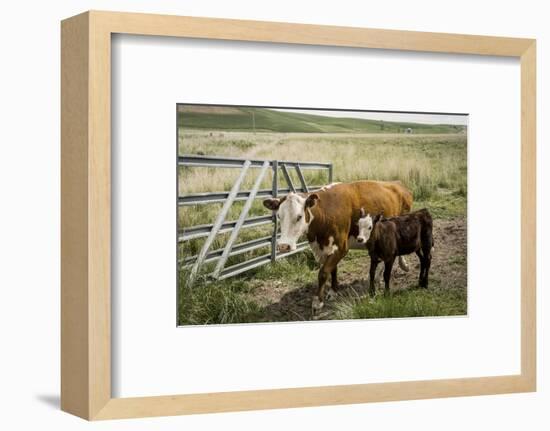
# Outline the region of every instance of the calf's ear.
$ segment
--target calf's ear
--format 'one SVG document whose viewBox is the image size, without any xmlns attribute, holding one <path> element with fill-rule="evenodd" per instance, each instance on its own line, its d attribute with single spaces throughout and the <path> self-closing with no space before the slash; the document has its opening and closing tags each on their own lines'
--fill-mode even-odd
<svg viewBox="0 0 550 431">
<path fill-rule="evenodd" d="M 263 201 L 263 205 L 267 208 L 274 211 L 277 211 L 281 203 L 281 200 L 276 198 L 269 198 L 271 199 L 266 199 Z"/>
<path fill-rule="evenodd" d="M 319 196 L 315 193 L 311 194 L 307 197 L 305 204 L 306 207 L 313 207 L 316 203 L 318 199 L 319 201 Z"/>
</svg>

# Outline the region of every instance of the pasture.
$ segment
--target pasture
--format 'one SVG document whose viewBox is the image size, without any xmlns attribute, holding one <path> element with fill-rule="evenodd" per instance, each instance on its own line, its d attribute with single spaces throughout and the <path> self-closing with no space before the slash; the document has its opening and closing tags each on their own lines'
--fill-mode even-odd
<svg viewBox="0 0 550 431">
<path fill-rule="evenodd" d="M 291 132 L 191 129 L 180 126 L 178 137 L 179 154 L 201 154 L 245 158 L 333 162 L 334 181 L 345 182 L 367 179 L 386 180 L 401 180 L 414 194 L 414 209 L 428 207 L 434 219 L 435 248 L 428 291 L 415 288 L 418 275 L 418 258 L 413 255 L 408 257 L 411 268 L 409 274 L 394 268 L 391 297 L 378 295 L 372 300 L 367 294 L 369 259 L 366 251 L 351 251 L 339 266 L 340 291 L 337 297 L 326 304 L 322 319 L 338 319 L 458 315 L 466 314 L 467 292 L 466 204 L 467 200 L 467 138 L 465 133 L 426 133 L 422 134 L 346 132 Z M 178 324 L 239 323 L 308 320 L 312 296 L 317 282 L 317 268 L 312 253 L 308 250 L 229 279 L 214 282 L 203 275 L 212 269 L 207 264 L 193 287 L 186 284 L 187 270 L 181 269 L 178 276 Z M 238 175 L 236 169 L 179 167 L 178 184 L 180 194 L 229 190 Z M 222 204 L 182 207 L 178 208 L 178 228 L 213 222 Z M 271 234 L 272 227 L 268 225 L 240 231 L 239 242 Z M 179 257 L 197 254 L 204 240 L 199 239 L 179 245 Z M 304 171 L 308 184 L 323 185 L 327 183 L 326 171 Z M 266 215 L 270 213 L 257 198 L 248 216 Z M 236 220 L 243 203 L 235 202 L 226 220 Z M 241 189 L 250 189 L 256 174 L 250 170 Z M 222 234 L 216 238 L 213 248 L 222 247 L 229 234 Z M 263 188 L 271 188 L 271 171 L 264 180 Z M 235 263 L 252 255 L 231 257 L 229 263 Z"/>
</svg>

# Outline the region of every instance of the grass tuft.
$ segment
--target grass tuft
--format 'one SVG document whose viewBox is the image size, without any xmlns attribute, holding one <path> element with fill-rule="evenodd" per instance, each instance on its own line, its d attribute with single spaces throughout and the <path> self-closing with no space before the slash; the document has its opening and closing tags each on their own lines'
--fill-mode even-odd
<svg viewBox="0 0 550 431">
<path fill-rule="evenodd" d="M 245 294 L 248 289 L 246 284 L 243 280 L 235 279 L 223 282 L 209 282 L 205 279 L 200 279 L 190 288 L 186 287 L 184 272 L 180 272 L 180 277 L 178 301 L 178 325 L 245 323 L 257 321 L 259 317 L 260 307 L 254 302 L 246 298 Z"/>
<path fill-rule="evenodd" d="M 343 300 L 336 304 L 335 319 L 360 319 L 383 318 L 462 315 L 466 314 L 466 289 L 460 288 L 431 288 L 427 289 L 415 288 L 403 289 L 393 292 L 388 297 L 381 294 L 372 299 L 368 297 L 352 297 Z"/>
</svg>

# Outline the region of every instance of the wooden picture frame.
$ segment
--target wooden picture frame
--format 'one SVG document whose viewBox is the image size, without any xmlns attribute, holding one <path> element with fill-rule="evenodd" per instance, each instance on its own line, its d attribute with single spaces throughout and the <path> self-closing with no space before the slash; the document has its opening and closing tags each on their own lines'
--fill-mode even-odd
<svg viewBox="0 0 550 431">
<path fill-rule="evenodd" d="M 90 11 L 63 21 L 61 25 L 61 116 L 61 193 L 62 199 L 61 260 L 61 407 L 64 411 L 91 420 L 330 405 L 535 391 L 536 387 L 536 122 L 536 41 L 527 39 L 340 27 L 128 13 Z M 113 33 L 298 44 L 519 57 L 521 65 L 521 374 L 491 377 L 279 389 L 114 399 L 111 394 L 111 249 L 111 37 Z"/>
</svg>

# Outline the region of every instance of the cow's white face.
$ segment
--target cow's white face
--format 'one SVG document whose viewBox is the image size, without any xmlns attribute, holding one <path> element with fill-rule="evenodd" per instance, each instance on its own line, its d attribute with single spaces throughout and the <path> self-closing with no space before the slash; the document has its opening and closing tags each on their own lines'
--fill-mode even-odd
<svg viewBox="0 0 550 431">
<path fill-rule="evenodd" d="M 267 199 L 262 203 L 268 208 L 277 211 L 281 232 L 281 236 L 277 244 L 277 248 L 279 252 L 287 252 L 295 250 L 297 246 L 298 239 L 308 231 L 309 226 L 314 218 L 311 209 L 319 198 L 317 194 L 311 194 L 306 197 L 291 193 L 285 197 L 280 199 Z"/>
<path fill-rule="evenodd" d="M 373 220 L 370 214 L 364 214 L 364 210 L 362 208 L 361 213 L 361 217 L 358 221 L 358 228 L 359 232 L 356 240 L 360 243 L 366 243 L 370 237 L 372 231 L 373 225 Z"/>
</svg>

